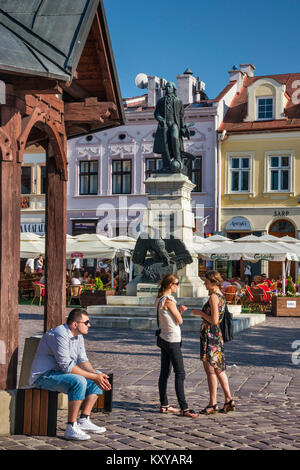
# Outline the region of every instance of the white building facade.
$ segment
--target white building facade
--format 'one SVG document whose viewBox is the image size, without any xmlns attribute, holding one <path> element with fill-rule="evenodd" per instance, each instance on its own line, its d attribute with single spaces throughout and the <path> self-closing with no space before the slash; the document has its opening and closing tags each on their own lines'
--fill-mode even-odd
<svg viewBox="0 0 300 470">
<path fill-rule="evenodd" d="M 100 233 L 109 236 L 127 235 L 137 237 L 143 226 L 142 222 L 147 206 L 147 196 L 144 182 L 153 169 L 159 169 L 161 164 L 160 155 L 153 153 L 154 136 L 157 128 L 157 122 L 154 117 L 154 110 L 158 99 L 162 97 L 165 81 L 156 77 L 146 76 L 143 88 L 148 87 L 148 93 L 142 96 L 124 100 L 126 124 L 116 129 L 109 129 L 88 136 L 68 141 L 68 170 L 69 176 L 67 202 L 68 215 L 67 234 L 76 235 L 83 233 Z M 185 119 L 191 133 L 190 140 L 184 139 L 185 151 L 192 154 L 195 158 L 190 167 L 189 175 L 195 186 L 192 195 L 192 206 L 195 217 L 195 230 L 200 233 L 215 233 L 218 229 L 218 170 L 219 146 L 217 136 L 217 130 L 236 91 L 237 82 L 231 82 L 215 100 L 209 100 L 204 92 L 204 84 L 188 70 L 177 78 L 177 94 L 185 106 Z"/>
</svg>

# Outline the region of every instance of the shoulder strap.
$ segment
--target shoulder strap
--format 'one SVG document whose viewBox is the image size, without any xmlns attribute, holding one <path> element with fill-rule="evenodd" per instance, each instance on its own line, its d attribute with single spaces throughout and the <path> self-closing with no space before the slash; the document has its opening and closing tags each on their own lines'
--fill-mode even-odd
<svg viewBox="0 0 300 470">
<path fill-rule="evenodd" d="M 157 326 L 159 329 L 159 309 L 162 299 L 166 298 L 164 297 L 166 296 L 162 296 L 159 300 L 157 306 Z"/>
</svg>

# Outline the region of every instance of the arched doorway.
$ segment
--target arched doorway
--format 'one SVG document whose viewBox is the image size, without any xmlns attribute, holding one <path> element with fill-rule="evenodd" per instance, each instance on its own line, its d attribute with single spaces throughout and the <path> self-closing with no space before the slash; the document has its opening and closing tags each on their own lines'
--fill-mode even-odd
<svg viewBox="0 0 300 470">
<path fill-rule="evenodd" d="M 296 231 L 295 227 L 292 222 L 286 219 L 281 219 L 274 221 L 271 225 L 269 229 L 269 234 L 280 238 L 287 235 L 293 238 L 296 238 Z M 282 276 L 282 262 L 269 262 L 269 278 L 277 279 L 277 278 Z M 292 262 L 290 272 L 295 281 L 295 262 Z"/>
</svg>

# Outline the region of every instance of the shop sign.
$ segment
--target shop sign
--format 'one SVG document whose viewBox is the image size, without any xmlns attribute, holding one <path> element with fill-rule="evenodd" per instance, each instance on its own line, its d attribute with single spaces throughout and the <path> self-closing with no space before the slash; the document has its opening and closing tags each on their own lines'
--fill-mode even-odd
<svg viewBox="0 0 300 470">
<path fill-rule="evenodd" d="M 251 225 L 249 221 L 246 218 L 237 216 L 239 217 L 237 217 L 232 218 L 227 224 L 226 227 L 226 231 L 239 231 L 237 232 L 244 231 L 252 231 Z"/>
<path fill-rule="evenodd" d="M 230 259 L 229 255 L 225 254 L 211 254 L 210 257 L 211 260 L 230 260 Z"/>
<path fill-rule="evenodd" d="M 83 253 L 82 253 L 74 252 L 76 253 L 71 253 L 71 258 L 83 258 L 84 254 L 83 256 Z"/>
<path fill-rule="evenodd" d="M 259 260 L 271 261 L 274 260 L 274 256 L 270 254 L 271 255 L 262 254 L 264 255 L 257 253 L 255 254 L 254 255 L 254 259 Z"/>
<path fill-rule="evenodd" d="M 274 216 L 277 217 L 286 217 L 291 213 L 287 210 L 275 210 L 274 212 Z"/>
</svg>

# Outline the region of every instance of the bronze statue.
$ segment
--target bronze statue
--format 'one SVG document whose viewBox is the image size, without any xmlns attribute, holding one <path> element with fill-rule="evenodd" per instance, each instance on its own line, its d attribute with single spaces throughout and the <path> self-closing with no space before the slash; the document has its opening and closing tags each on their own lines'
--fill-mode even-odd
<svg viewBox="0 0 300 470">
<path fill-rule="evenodd" d="M 180 239 L 170 238 L 166 239 L 158 238 L 150 238 L 147 234 L 143 233 L 137 240 L 132 259 L 133 263 L 143 267 L 141 282 L 157 283 L 165 274 L 170 273 L 176 274 L 178 270 L 183 268 L 185 265 L 193 262 L 192 256 L 190 254 L 185 245 Z"/>
<path fill-rule="evenodd" d="M 182 156 L 193 158 L 193 155 L 184 152 L 183 137 L 190 138 L 190 134 L 184 118 L 184 109 L 182 101 L 177 96 L 177 90 L 176 85 L 172 82 L 168 82 L 165 88 L 166 92 L 165 96 L 158 101 L 156 107 L 154 115 L 156 120 L 158 121 L 158 127 L 155 135 L 153 152 L 162 155 L 163 167 L 161 171 L 166 172 L 185 172 Z"/>
</svg>

